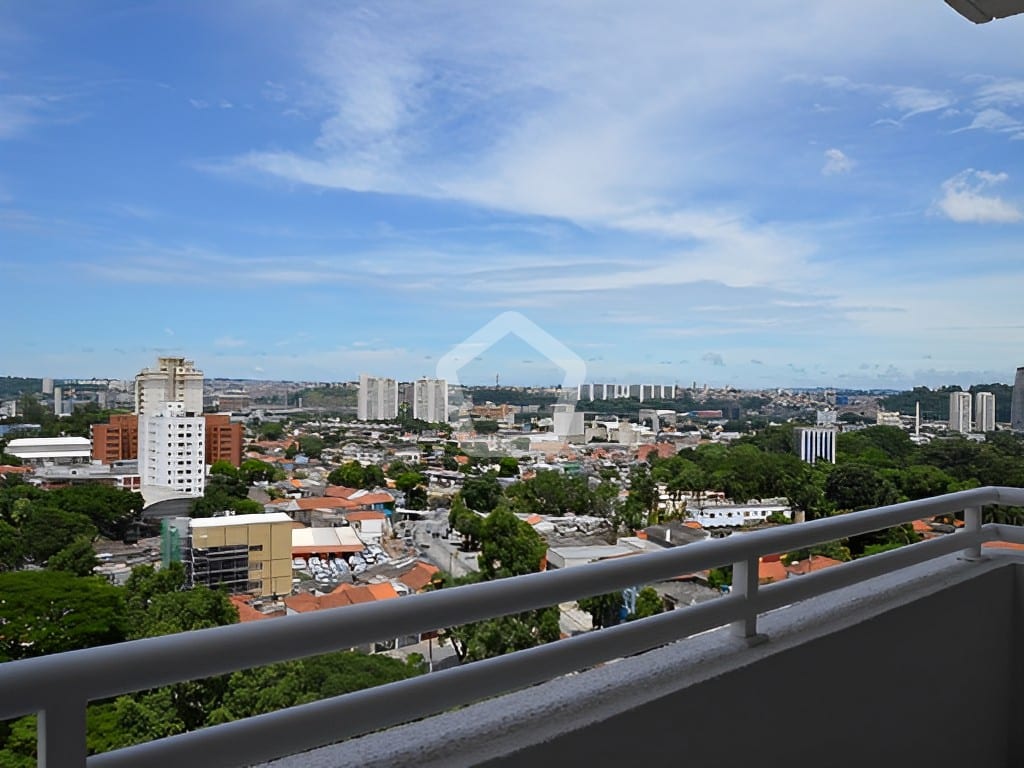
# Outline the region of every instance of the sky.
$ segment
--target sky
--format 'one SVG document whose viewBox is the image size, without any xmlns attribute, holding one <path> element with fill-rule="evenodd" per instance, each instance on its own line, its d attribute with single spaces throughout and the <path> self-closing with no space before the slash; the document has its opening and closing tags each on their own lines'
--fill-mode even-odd
<svg viewBox="0 0 1024 768">
<path fill-rule="evenodd" d="M 748 388 L 824 386 L 846 388 L 1009 382 L 1024 359 L 1024 61 L 1020 56 L 1024 16 L 974 26 L 938 0 L 860 1 L 741 0 L 723 14 L 716 3 L 643 2 L 284 2 L 24 2 L 0 0 L 0 375 L 128 378 L 163 354 L 187 355 L 210 377 L 343 381 L 368 373 L 405 379 L 433 375 L 444 356 L 500 316 L 513 333 L 460 368 L 461 383 L 556 384 L 566 368 L 530 343 L 538 328 L 586 366 L 586 381 L 678 383 Z"/>
</svg>

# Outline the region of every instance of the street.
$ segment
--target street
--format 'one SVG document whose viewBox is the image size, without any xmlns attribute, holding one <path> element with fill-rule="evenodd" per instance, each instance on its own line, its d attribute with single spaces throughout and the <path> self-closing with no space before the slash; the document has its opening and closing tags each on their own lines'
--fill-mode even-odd
<svg viewBox="0 0 1024 768">
<path fill-rule="evenodd" d="M 456 545 L 441 535 L 448 530 L 447 510 L 438 510 L 431 514 L 427 519 L 407 522 L 405 530 L 411 531 L 414 545 L 420 554 L 442 570 L 457 578 L 478 571 L 477 553 L 462 553 Z"/>
</svg>

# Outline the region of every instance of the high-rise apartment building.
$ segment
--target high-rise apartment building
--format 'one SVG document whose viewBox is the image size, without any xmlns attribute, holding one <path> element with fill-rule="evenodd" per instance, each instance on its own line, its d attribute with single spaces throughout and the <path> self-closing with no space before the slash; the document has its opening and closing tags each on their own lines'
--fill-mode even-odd
<svg viewBox="0 0 1024 768">
<path fill-rule="evenodd" d="M 242 463 L 243 425 L 238 422 L 232 422 L 228 414 L 208 414 L 203 417 L 206 426 L 205 443 L 205 458 L 206 464 L 211 465 L 217 461 L 227 461 L 237 468 Z"/>
<path fill-rule="evenodd" d="M 96 424 L 92 426 L 92 459 L 108 464 L 118 461 L 124 461 L 138 458 L 139 431 L 138 426 L 138 417 L 133 414 L 115 414 L 110 416 L 107 424 Z"/>
<path fill-rule="evenodd" d="M 148 487 L 162 489 L 170 492 L 172 496 L 202 496 L 205 488 L 205 420 L 202 415 L 186 411 L 183 402 L 165 402 L 157 413 L 148 414 L 140 420 L 140 443 L 146 446 L 146 452 L 140 455 L 139 469 L 144 497 Z"/>
<path fill-rule="evenodd" d="M 834 464 L 836 459 L 837 428 L 821 427 L 823 428 L 799 428 L 795 430 L 796 448 L 801 460 L 813 464 L 820 460 L 827 461 Z"/>
<path fill-rule="evenodd" d="M 398 414 L 398 383 L 394 379 L 374 377 L 367 374 L 360 374 L 358 399 L 357 404 L 357 418 L 362 421 L 389 420 L 397 419 Z"/>
<path fill-rule="evenodd" d="M 433 423 L 442 423 L 448 421 L 448 385 L 446 380 L 424 378 L 415 382 L 413 408 L 413 414 L 414 418 Z"/>
<path fill-rule="evenodd" d="M 107 424 L 96 424 L 92 426 L 92 459 L 108 464 L 118 461 L 139 459 L 139 417 L 133 414 L 113 414 Z M 210 465 L 219 460 L 225 460 L 238 467 L 243 459 L 242 454 L 244 431 L 241 423 L 231 421 L 228 414 L 207 414 L 203 416 L 205 424 L 205 463 Z"/>
<path fill-rule="evenodd" d="M 163 357 L 158 359 L 156 368 L 144 369 L 135 378 L 135 412 L 138 418 L 138 454 L 143 496 L 148 500 L 186 496 L 202 496 L 205 486 L 205 422 L 203 418 L 203 373 L 195 368 L 193 362 L 182 358 Z"/>
<path fill-rule="evenodd" d="M 948 430 L 965 434 L 971 433 L 972 419 L 972 400 L 970 392 L 950 392 Z"/>
<path fill-rule="evenodd" d="M 1024 367 L 1018 367 L 1016 373 L 1011 402 L 1011 428 L 1015 431 L 1024 431 Z"/>
<path fill-rule="evenodd" d="M 978 392 L 975 397 L 975 431 L 983 433 L 991 432 L 995 430 L 996 418 L 996 409 L 995 394 L 988 392 Z"/>
</svg>

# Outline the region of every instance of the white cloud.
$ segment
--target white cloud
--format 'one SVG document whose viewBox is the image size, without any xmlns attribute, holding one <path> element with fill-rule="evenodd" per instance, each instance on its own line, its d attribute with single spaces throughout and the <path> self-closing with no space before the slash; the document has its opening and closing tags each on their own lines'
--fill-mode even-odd
<svg viewBox="0 0 1024 768">
<path fill-rule="evenodd" d="M 936 203 L 939 211 L 955 222 L 992 223 L 1012 223 L 1024 219 L 1024 214 L 1019 207 L 999 197 L 985 193 L 990 188 L 1008 180 L 1008 174 L 966 169 L 942 183 L 943 197 Z"/>
<path fill-rule="evenodd" d="M 225 335 L 218 338 L 213 342 L 215 347 L 222 348 L 237 348 L 246 346 L 247 342 L 243 340 L 229 335 Z"/>
<path fill-rule="evenodd" d="M 1016 133 L 1024 130 L 1024 123 L 1001 110 L 993 108 L 986 108 L 977 113 L 970 124 L 958 131 L 973 130 L 983 130 L 1002 133 Z"/>
<path fill-rule="evenodd" d="M 1012 107 L 1024 105 L 1024 80 L 1000 80 L 980 86 L 976 92 L 975 101 L 980 107 Z"/>
<path fill-rule="evenodd" d="M 0 140 L 14 138 L 23 134 L 42 119 L 50 109 L 55 99 L 40 96 L 12 93 L 0 93 Z"/>
<path fill-rule="evenodd" d="M 824 152 L 825 162 L 820 173 L 827 176 L 844 174 L 849 172 L 854 167 L 854 161 L 839 149 L 835 148 L 830 148 Z"/>
</svg>

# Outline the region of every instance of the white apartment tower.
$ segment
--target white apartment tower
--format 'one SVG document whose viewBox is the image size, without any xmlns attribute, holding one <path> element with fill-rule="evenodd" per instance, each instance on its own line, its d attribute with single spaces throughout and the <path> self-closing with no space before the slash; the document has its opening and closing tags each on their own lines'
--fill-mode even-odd
<svg viewBox="0 0 1024 768">
<path fill-rule="evenodd" d="M 195 368 L 193 361 L 182 358 L 160 357 L 155 368 L 144 369 L 135 378 L 135 412 L 138 416 L 139 440 L 139 469 L 143 494 L 147 500 L 202 495 L 205 487 L 205 423 L 203 417 L 203 373 Z"/>
<path fill-rule="evenodd" d="M 950 393 L 949 408 L 950 412 L 948 426 L 950 431 L 966 434 L 971 432 L 972 418 L 972 398 L 969 392 L 958 391 Z"/>
<path fill-rule="evenodd" d="M 836 451 L 837 429 L 833 427 L 822 427 L 820 428 L 799 428 L 795 430 L 797 450 L 801 460 L 808 463 L 813 464 L 820 460 L 836 463 Z"/>
<path fill-rule="evenodd" d="M 448 421 L 448 384 L 446 380 L 424 378 L 416 381 L 414 387 L 413 414 L 414 418 L 433 423 L 444 423 Z"/>
<path fill-rule="evenodd" d="M 205 488 L 205 420 L 202 413 L 187 412 L 183 402 L 165 402 L 156 413 L 149 414 L 140 422 L 139 443 L 147 445 L 144 464 L 140 456 L 140 474 L 144 493 L 147 486 L 163 489 L 174 497 L 187 496 L 201 496 Z"/>
<path fill-rule="evenodd" d="M 975 428 L 977 432 L 985 433 L 990 432 L 995 430 L 996 418 L 995 406 L 996 406 L 994 394 L 989 392 L 978 392 L 975 397 Z"/>
<path fill-rule="evenodd" d="M 395 420 L 398 415 L 399 388 L 396 380 L 387 378 L 379 378 L 360 373 L 357 407 L 357 418 L 362 421 Z"/>
</svg>

